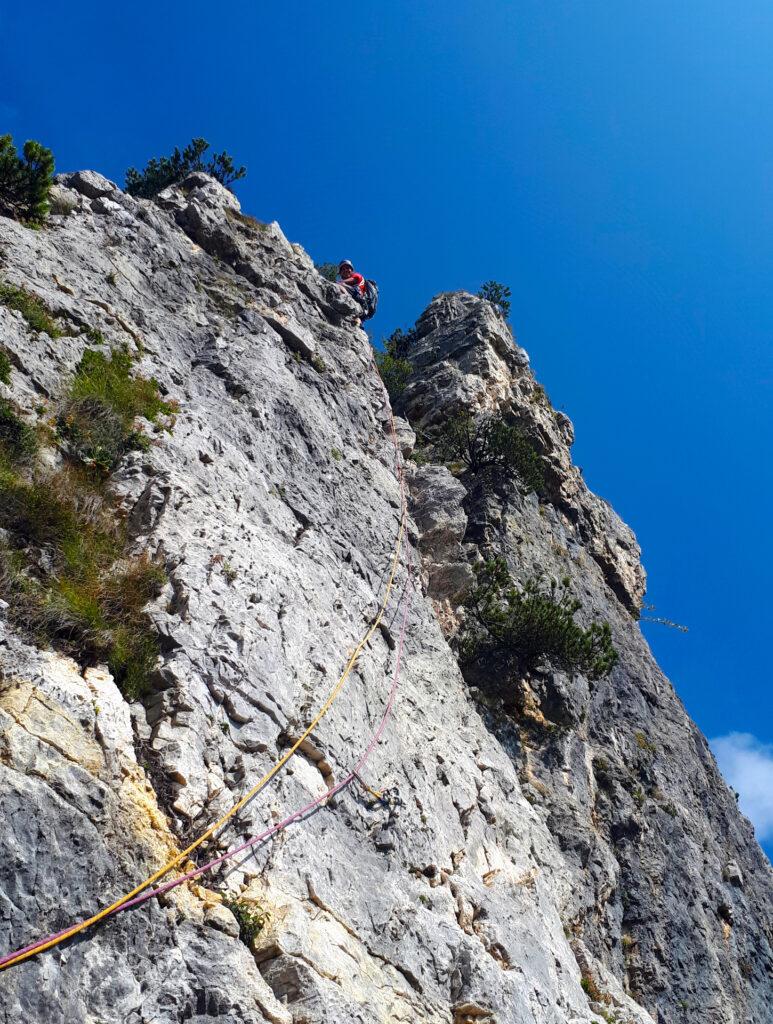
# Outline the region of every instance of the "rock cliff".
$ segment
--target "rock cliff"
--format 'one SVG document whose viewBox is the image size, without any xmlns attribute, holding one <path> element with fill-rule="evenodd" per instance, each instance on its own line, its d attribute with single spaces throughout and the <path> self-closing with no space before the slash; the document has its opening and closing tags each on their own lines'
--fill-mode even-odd
<svg viewBox="0 0 773 1024">
<path fill-rule="evenodd" d="M 645 584 L 635 538 L 604 501 L 589 492 L 570 456 L 572 423 L 552 407 L 495 307 L 471 295 L 436 296 L 415 326 L 408 354 L 414 368 L 398 408 L 397 434 L 410 507 L 407 535 L 386 613 L 332 709 L 284 769 L 195 860 L 240 844 L 345 777 L 379 725 L 400 651 L 400 622 L 414 575 L 394 712 L 362 776 L 381 801 L 356 782 L 274 838 L 193 883 L 126 913 L 0 975 L 1 1021 L 263 1024 L 408 1024 L 592 1024 L 766 1024 L 773 1019 L 773 875 L 701 736 L 653 660 L 635 619 Z M 148 609 L 161 646 L 149 693 L 128 702 L 105 667 L 36 646 L 22 629 L 1 622 L 0 743 L 0 955 L 75 922 L 132 888 L 229 808 L 305 730 L 380 606 L 399 528 L 401 500 L 388 402 L 355 307 L 278 228 L 243 215 L 233 194 L 198 174 L 150 201 L 131 198 L 93 171 L 58 178 L 54 215 L 43 231 L 0 218 L 0 276 L 40 298 L 62 331 L 60 337 L 33 330 L 20 312 L 0 305 L 0 340 L 12 366 L 6 396 L 49 437 L 39 459 L 61 460 L 50 424 L 84 351 L 96 344 L 129 347 L 140 371 L 180 405 L 173 428 L 122 459 L 108 485 L 127 522 L 129 548 L 163 564 L 167 583 Z M 582 605 L 578 619 L 609 621 L 620 660 L 609 677 L 595 682 L 539 666 L 504 692 L 492 692 L 485 665 L 460 670 L 455 642 L 477 563 L 501 556 L 518 580 L 540 573 L 567 578 Z M 481 485 L 475 474 L 442 464 L 433 441 L 449 416 L 502 411 L 526 430 L 544 466 L 545 493 Z M 249 943 L 230 909 L 236 899 L 269 915 Z"/>
</svg>

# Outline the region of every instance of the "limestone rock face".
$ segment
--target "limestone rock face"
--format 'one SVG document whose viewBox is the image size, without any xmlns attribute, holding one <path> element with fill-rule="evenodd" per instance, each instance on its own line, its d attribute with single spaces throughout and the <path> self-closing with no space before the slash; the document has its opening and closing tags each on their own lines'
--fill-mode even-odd
<svg viewBox="0 0 773 1024">
<path fill-rule="evenodd" d="M 640 560 L 640 550 L 632 532 L 605 502 L 587 490 L 579 469 L 572 464 L 570 450 L 574 437 L 572 424 L 564 414 L 553 410 L 545 392 L 528 368 L 528 355 L 515 344 L 499 313 L 492 305 L 463 292 L 438 295 L 416 323 L 417 338 L 409 355 L 416 369 L 403 404 L 412 424 L 426 430 L 459 412 L 507 411 L 527 426 L 535 447 L 543 458 L 551 502 L 572 525 L 578 541 L 603 570 L 606 582 L 629 610 L 639 609 L 645 589 L 645 576 Z"/>
<path fill-rule="evenodd" d="M 56 339 L 32 332 L 21 315 L 0 305 L 0 338 L 13 366 L 7 390 L 32 421 L 52 414 L 93 332 L 140 354 L 139 368 L 181 405 L 174 430 L 124 458 L 109 483 L 127 513 L 132 547 L 163 560 L 170 582 L 150 610 L 163 650 L 150 695 L 129 706 L 107 671 L 40 650 L 2 623 L 0 705 L 0 954 L 86 917 L 138 883 L 231 806 L 284 753 L 321 706 L 382 601 L 402 510 L 397 470 L 416 443 L 411 427 L 425 430 L 456 410 L 507 407 L 532 430 L 548 468 L 549 501 L 514 492 L 471 502 L 466 484 L 440 465 L 405 465 L 411 515 L 387 612 L 330 713 L 276 778 L 198 858 L 227 850 L 325 792 L 354 766 L 380 721 L 402 646 L 396 707 L 362 775 L 383 802 L 355 783 L 278 836 L 199 880 L 1 974 L 0 1021 L 258 1024 L 408 1024 L 589 1024 L 602 1021 L 763 1023 L 769 1020 L 771 871 L 716 770 L 708 748 L 653 662 L 631 613 L 645 584 L 634 537 L 605 503 L 588 492 L 570 458 L 571 424 L 541 399 L 524 356 L 493 307 L 464 293 L 439 296 L 421 317 L 412 358 L 416 367 L 393 445 L 387 400 L 354 304 L 278 228 L 242 215 L 234 195 L 201 174 L 149 201 L 131 198 L 98 174 L 83 172 L 58 177 L 56 213 L 42 232 L 0 218 L 1 277 L 40 296 L 65 332 Z M 494 550 L 524 573 L 536 565 L 570 575 L 589 611 L 611 622 L 622 659 L 610 680 L 595 685 L 547 672 L 523 683 L 521 713 L 489 704 L 464 680 L 450 643 L 475 561 Z M 262 906 L 269 921 L 247 945 L 222 899 Z M 416 581 L 403 640 L 399 642 L 412 565 Z"/>
<path fill-rule="evenodd" d="M 480 703 L 488 726 L 519 767 L 520 782 L 545 821 L 574 880 L 563 913 L 578 960 L 603 985 L 599 962 L 659 1021 L 769 1021 L 773 989 L 771 869 L 718 772 L 707 745 L 655 663 L 635 619 L 645 586 L 635 537 L 603 500 L 589 492 L 569 455 L 573 432 L 566 416 L 553 410 L 494 307 L 467 294 L 439 295 L 420 318 L 409 357 L 416 367 L 400 407 L 420 436 L 429 436 L 450 411 L 501 410 L 522 426 L 547 464 L 548 499 L 542 501 L 518 488 L 482 487 L 471 473 L 462 473 L 453 491 L 440 483 L 443 468 L 425 464 L 409 478 L 429 594 L 444 569 L 455 570 L 458 554 L 450 550 L 438 552 L 435 540 L 438 505 L 445 523 L 468 521 L 465 534 L 455 536 L 470 563 L 503 556 L 516 580 L 541 576 L 570 580 L 571 591 L 582 599 L 581 617 L 608 620 L 621 661 L 609 678 L 595 684 L 545 669 L 521 681 L 520 692 L 503 701 Z M 467 680 L 486 690 L 486 672 L 479 667 Z M 754 897 L 743 891 L 748 871 L 753 877 Z M 455 632 L 459 618 L 446 616 L 447 634 Z"/>
</svg>

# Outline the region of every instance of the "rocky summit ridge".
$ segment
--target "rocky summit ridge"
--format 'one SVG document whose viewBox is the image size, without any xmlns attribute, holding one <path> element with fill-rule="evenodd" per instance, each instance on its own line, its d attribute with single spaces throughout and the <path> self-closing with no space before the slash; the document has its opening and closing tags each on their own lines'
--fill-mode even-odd
<svg viewBox="0 0 773 1024">
<path fill-rule="evenodd" d="M 400 621 L 412 562 L 416 571 L 394 713 L 362 777 L 385 801 L 352 784 L 312 815 L 221 869 L 0 974 L 0 1021 L 57 1024 L 265 1024 L 600 1024 L 769 1024 L 773 1019 L 773 873 L 703 739 L 654 661 L 636 620 L 646 583 L 635 538 L 606 502 L 591 493 L 571 460 L 572 424 L 546 397 L 496 307 L 464 292 L 435 297 L 410 333 L 411 376 L 396 405 L 398 446 L 410 504 L 406 543 L 385 615 L 336 704 L 288 765 L 208 850 L 227 850 L 319 795 L 346 775 L 379 724 L 399 650 Z M 49 439 L 38 457 L 55 468 L 63 459 L 50 424 L 86 349 L 125 346 L 178 408 L 173 426 L 122 457 L 107 484 L 126 523 L 128 548 L 163 565 L 166 583 L 148 608 L 160 649 L 149 693 L 128 701 L 105 666 L 40 645 L 9 621 L 0 622 L 0 955 L 75 922 L 130 889 L 220 816 L 303 733 L 380 605 L 402 512 L 388 402 L 355 306 L 278 227 L 244 216 L 234 195 L 206 175 L 194 175 L 150 201 L 132 198 L 94 171 L 58 176 L 50 223 L 38 231 L 0 217 L 0 277 L 36 295 L 61 329 L 59 337 L 32 328 L 19 311 L 0 304 L 0 341 L 12 368 L 1 395 Z M 594 681 L 541 666 L 496 695 L 482 670 L 461 669 L 455 640 L 477 564 L 502 557 L 518 580 L 539 574 L 565 578 L 581 602 L 580 619 L 608 621 L 620 660 L 608 677 Z M 542 462 L 545 492 L 486 486 L 438 457 L 435 440 L 449 417 L 496 411 L 524 427 Z M 261 917 L 252 933 L 245 926 L 244 907 Z"/>
</svg>

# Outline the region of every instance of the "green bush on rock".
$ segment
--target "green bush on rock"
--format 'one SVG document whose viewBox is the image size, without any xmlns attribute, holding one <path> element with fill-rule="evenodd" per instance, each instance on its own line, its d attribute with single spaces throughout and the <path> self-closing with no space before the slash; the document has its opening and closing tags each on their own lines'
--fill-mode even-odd
<svg viewBox="0 0 773 1024">
<path fill-rule="evenodd" d="M 478 297 L 490 302 L 498 308 L 506 320 L 509 316 L 511 307 L 511 289 L 507 286 L 493 280 L 484 283 L 479 290 Z"/>
<path fill-rule="evenodd" d="M 157 639 L 143 608 L 159 592 L 166 579 L 163 569 L 143 555 L 126 558 L 123 553 L 126 541 L 122 520 L 94 474 L 79 467 L 67 467 L 53 474 L 39 473 L 30 480 L 7 468 L 0 470 L 0 525 L 8 537 L 0 549 L 0 596 L 9 603 L 9 621 L 40 643 L 50 643 L 84 662 L 106 661 L 123 692 L 131 699 L 142 693 L 158 654 Z"/>
<path fill-rule="evenodd" d="M 30 328 L 38 332 L 44 332 L 52 338 L 61 337 L 61 332 L 57 327 L 49 311 L 39 298 L 23 288 L 0 282 L 0 303 L 6 307 L 20 312 Z"/>
<path fill-rule="evenodd" d="M 412 329 L 404 331 L 400 328 L 396 328 L 388 338 L 384 339 L 383 345 L 385 350 L 396 359 L 401 360 L 407 359 L 409 351 L 416 338 L 416 331 Z"/>
<path fill-rule="evenodd" d="M 23 156 L 19 156 L 10 134 L 0 136 L 0 214 L 33 225 L 40 225 L 45 219 L 49 211 L 49 193 L 53 179 L 54 159 L 51 151 L 36 141 L 30 140 L 24 144 Z"/>
<path fill-rule="evenodd" d="M 224 906 L 235 916 L 239 926 L 239 939 L 250 948 L 259 933 L 264 929 L 270 918 L 269 912 L 259 905 L 250 903 L 244 900 L 233 899 L 235 900 L 224 900 Z"/>
<path fill-rule="evenodd" d="M 135 417 L 142 417 L 154 423 L 160 415 L 171 415 L 175 407 L 161 398 L 156 381 L 132 374 L 133 358 L 127 349 L 116 350 L 106 356 L 102 351 L 88 349 L 83 355 L 58 420 L 59 431 L 68 443 L 71 453 L 82 461 L 95 464 L 106 471 L 111 470 L 127 450 L 146 447 L 148 439 L 133 428 Z"/>
<path fill-rule="evenodd" d="M 324 262 L 319 264 L 315 264 L 315 268 L 322 277 L 331 282 L 336 282 L 338 275 L 338 267 L 336 264 L 329 262 Z"/>
<path fill-rule="evenodd" d="M 226 152 L 215 154 L 206 161 L 204 158 L 210 144 L 202 138 L 195 138 L 181 151 L 176 147 L 171 155 L 158 158 L 152 158 L 141 172 L 132 167 L 127 170 L 125 178 L 125 190 L 131 195 L 146 198 L 152 198 L 167 187 L 181 181 L 192 172 L 203 172 L 213 176 L 228 189 L 236 181 L 246 177 L 247 171 L 244 166 L 236 168 L 232 157 Z"/>
<path fill-rule="evenodd" d="M 406 358 L 411 344 L 415 336 L 415 332 L 411 330 L 406 332 L 398 328 L 387 338 L 383 340 L 383 351 L 376 351 L 375 359 L 377 367 L 390 399 L 393 404 L 404 392 L 413 369 L 412 363 Z"/>
<path fill-rule="evenodd" d="M 528 437 L 518 426 L 508 424 L 501 414 L 487 414 L 476 418 L 465 412 L 450 419 L 441 429 L 437 442 L 438 453 L 448 461 L 460 461 L 474 474 L 486 473 L 500 479 L 507 479 L 517 476 L 528 489 L 542 495 L 545 490 L 545 479 L 542 461 Z"/>
<path fill-rule="evenodd" d="M 5 400 L 0 400 L 0 464 L 18 465 L 30 461 L 36 453 L 38 448 L 38 442 L 35 430 L 20 418 L 17 411 L 11 403 Z"/>
<path fill-rule="evenodd" d="M 60 419 L 60 436 L 68 441 L 64 465 L 57 470 L 44 469 L 36 459 L 39 433 L 23 422 L 12 403 L 0 400 L 0 554 L 0 597 L 8 603 L 8 620 L 39 644 L 50 644 L 85 663 L 106 662 L 125 695 L 131 700 L 145 692 L 159 652 L 156 632 L 143 608 L 160 592 L 167 578 L 163 568 L 145 555 L 128 555 L 125 519 L 106 487 L 105 474 L 127 448 L 138 444 L 141 436 L 133 427 L 136 415 L 153 421 L 174 408 L 162 400 L 155 382 L 131 374 L 132 358 L 124 349 L 110 354 L 87 349 L 72 382 Z"/>
<path fill-rule="evenodd" d="M 381 352 L 376 354 L 376 362 L 378 370 L 391 401 L 393 404 L 404 392 L 413 367 L 408 361 L 397 359 L 387 352 Z"/>
<path fill-rule="evenodd" d="M 531 579 L 521 586 L 516 585 L 502 558 L 484 563 L 479 569 L 477 581 L 465 604 L 467 616 L 458 644 L 462 664 L 486 660 L 508 677 L 533 671 L 544 659 L 559 670 L 569 673 L 582 673 L 592 681 L 608 675 L 617 663 L 618 655 L 612 643 L 611 632 L 608 622 L 594 622 L 585 630 L 573 618 L 582 605 L 569 591 L 569 581 Z"/>
</svg>

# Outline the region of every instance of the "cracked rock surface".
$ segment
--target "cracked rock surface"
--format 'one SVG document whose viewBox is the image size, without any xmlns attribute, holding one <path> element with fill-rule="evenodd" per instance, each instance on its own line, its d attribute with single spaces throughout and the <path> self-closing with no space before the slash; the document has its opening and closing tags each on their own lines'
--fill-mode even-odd
<svg viewBox="0 0 773 1024">
<path fill-rule="evenodd" d="M 151 694 L 128 705 L 107 671 L 37 649 L 4 625 L 0 644 L 0 950 L 4 953 L 80 919 L 135 885 L 233 804 L 300 735 L 330 691 L 382 600 L 401 515 L 396 464 L 444 414 L 506 405 L 533 433 L 547 467 L 549 495 L 485 495 L 441 465 L 405 466 L 412 497 L 406 540 L 386 614 L 333 708 L 290 763 L 205 852 L 225 851 L 323 793 L 353 766 L 380 721 L 395 665 L 409 563 L 422 571 L 409 613 L 396 710 L 362 776 L 391 799 L 379 803 L 358 785 L 345 789 L 317 813 L 205 878 L 8 971 L 0 979 L 0 1022 L 345 1024 L 423 1021 L 441 1024 L 589 1024 L 593 1022 L 765 1024 L 771 1017 L 771 870 L 718 774 L 704 741 L 655 665 L 632 616 L 645 581 L 634 537 L 605 503 L 587 491 L 569 456 L 571 423 L 540 400 L 525 357 L 492 307 L 463 293 L 437 297 L 421 317 L 412 355 L 416 369 L 398 421 L 398 454 L 390 436 L 388 403 L 354 305 L 279 228 L 244 217 L 234 196 L 202 174 L 150 201 L 131 198 L 93 171 L 58 178 L 69 211 L 38 232 L 0 218 L 0 275 L 38 295 L 65 331 L 59 339 L 32 332 L 20 315 L 0 305 L 0 338 L 12 361 L 11 395 L 31 420 L 54 408 L 93 331 L 140 354 L 139 368 L 181 405 L 173 431 L 125 457 L 110 483 L 127 514 L 133 547 L 163 560 L 169 584 L 150 610 L 163 649 Z M 610 679 L 594 686 L 547 671 L 521 685 L 518 709 L 492 705 L 462 676 L 450 643 L 477 557 L 504 553 L 516 575 L 534 567 L 569 573 L 590 611 L 610 619 L 622 660 Z M 252 900 L 269 912 L 268 923 L 248 946 L 222 898 Z"/>
</svg>

